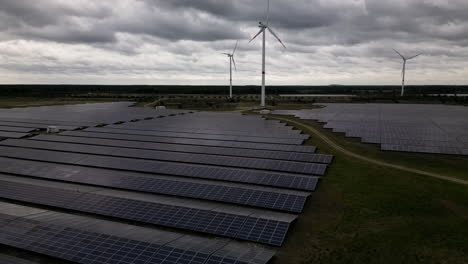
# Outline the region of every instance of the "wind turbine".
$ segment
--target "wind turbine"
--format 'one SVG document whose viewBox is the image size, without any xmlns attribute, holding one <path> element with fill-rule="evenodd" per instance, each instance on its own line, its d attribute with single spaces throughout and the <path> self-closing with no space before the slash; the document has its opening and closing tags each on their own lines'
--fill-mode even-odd
<svg viewBox="0 0 468 264">
<path fill-rule="evenodd" d="M 228 56 L 230 61 L 230 96 L 228 97 L 232 98 L 232 65 L 234 64 L 235 71 L 236 69 L 237 71 L 235 62 L 234 57 L 234 55 L 238 45 L 238 41 L 237 41 L 234 49 L 232 53 L 232 54 L 227 53 L 223 53 L 223 54 Z"/>
<path fill-rule="evenodd" d="M 279 41 L 284 48 L 286 48 L 286 47 L 277 35 L 271 28 L 269 25 L 269 11 L 270 1 L 268 0 L 267 7 L 267 15 L 266 24 L 259 22 L 259 26 L 260 30 L 249 42 L 249 43 L 253 41 L 257 36 L 263 33 L 263 39 L 262 60 L 262 78 L 261 99 L 261 107 L 265 107 L 265 61 L 266 47 L 265 49 L 266 43 L 266 29 Z"/>
<path fill-rule="evenodd" d="M 404 96 L 405 81 L 406 63 L 407 61 L 415 58 L 423 54 L 421 54 L 421 53 L 411 57 L 406 57 L 404 56 L 400 53 L 397 50 L 393 49 L 403 60 L 402 77 L 402 81 L 401 96 Z"/>
</svg>

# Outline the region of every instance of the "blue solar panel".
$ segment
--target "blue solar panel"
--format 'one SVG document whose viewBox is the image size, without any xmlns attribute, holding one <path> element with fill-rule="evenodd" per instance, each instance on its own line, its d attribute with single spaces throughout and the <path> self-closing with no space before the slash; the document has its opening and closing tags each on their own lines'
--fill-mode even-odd
<svg viewBox="0 0 468 264">
<path fill-rule="evenodd" d="M 20 160 L 4 158 L 0 158 L 0 172 L 12 174 L 71 182 L 89 184 L 122 189 L 177 196 L 194 198 L 267 208 L 298 213 L 302 211 L 308 195 L 302 194 L 287 193 L 279 191 L 245 188 L 241 185 L 236 186 L 222 185 L 215 182 L 211 183 L 186 182 L 175 179 L 165 178 L 160 179 L 151 177 L 145 177 L 141 174 L 128 172 L 123 173 L 116 171 L 67 165 L 60 165 L 49 163 Z"/>
<path fill-rule="evenodd" d="M 26 149 L 0 146 L 0 156 L 25 159 L 40 161 L 44 161 L 95 167 L 134 171 L 147 173 L 173 175 L 187 177 L 210 179 L 237 182 L 247 183 L 304 190 L 314 190 L 318 181 L 317 177 L 294 174 L 276 173 L 265 171 L 240 169 L 212 166 L 194 165 L 181 163 L 153 161 L 90 155 L 31 149 Z"/>
<path fill-rule="evenodd" d="M 20 183 L 0 181 L 0 189 L 5 190 L 0 193 L 1 198 L 68 209 L 146 223 L 194 231 L 228 237 L 236 238 L 278 246 L 282 244 L 289 226 L 288 222 L 277 220 L 266 220 L 260 217 L 247 216 L 210 210 L 206 210 L 130 199 L 74 191 Z"/>
<path fill-rule="evenodd" d="M 282 160 L 306 162 L 324 163 L 328 164 L 332 161 L 333 157 L 332 155 L 319 154 L 296 152 L 274 151 L 265 150 L 245 149 L 228 148 L 213 146 L 208 146 L 186 145 L 163 143 L 148 142 L 130 141 L 107 139 L 65 136 L 59 136 L 39 135 L 32 138 L 32 139 L 52 142 L 58 142 L 75 143 L 89 145 L 108 146 L 128 148 L 167 151 L 191 153 L 209 154 L 216 155 L 259 158 L 277 160 Z"/>
<path fill-rule="evenodd" d="M 114 134 L 90 132 L 76 131 L 66 131 L 61 133 L 61 135 L 69 136 L 93 138 L 116 139 L 130 141 L 153 142 L 177 144 L 210 146 L 249 149 L 256 149 L 280 151 L 289 151 L 309 153 L 315 152 L 316 148 L 311 146 L 275 144 L 265 143 L 242 142 L 198 139 L 180 138 L 159 137 L 151 136 Z"/>
<path fill-rule="evenodd" d="M 178 162 L 212 165 L 232 167 L 258 169 L 310 175 L 324 175 L 327 168 L 327 164 L 322 164 L 307 162 L 300 162 L 271 160 L 251 158 L 235 157 L 205 154 L 182 153 L 178 152 L 145 150 L 113 147 L 93 146 L 79 144 L 50 142 L 30 140 L 9 139 L 0 143 L 0 145 L 9 146 L 61 151 L 108 156 L 123 157 L 128 158 Z"/>
</svg>

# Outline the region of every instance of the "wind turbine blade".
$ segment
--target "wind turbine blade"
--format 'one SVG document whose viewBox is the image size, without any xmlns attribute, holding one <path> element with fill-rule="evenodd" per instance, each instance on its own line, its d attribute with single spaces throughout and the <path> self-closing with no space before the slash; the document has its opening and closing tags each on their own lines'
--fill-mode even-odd
<svg viewBox="0 0 468 264">
<path fill-rule="evenodd" d="M 220 53 L 224 55 L 230 56 L 230 54 L 226 53 Z"/>
<path fill-rule="evenodd" d="M 286 47 L 281 40 L 274 32 L 269 26 L 268 29 L 273 36 L 279 41 L 284 48 L 286 48 Z"/>
<path fill-rule="evenodd" d="M 236 65 L 234 57 L 231 57 L 232 59 L 233 64 L 236 71 L 237 71 Z"/>
<path fill-rule="evenodd" d="M 404 60 L 406 60 L 404 56 L 397 51 L 398 50 L 392 49 Z"/>
<path fill-rule="evenodd" d="M 268 27 L 269 23 L 269 14 L 270 4 L 270 0 L 267 0 L 267 13 L 266 24 Z"/>
<path fill-rule="evenodd" d="M 259 35 L 264 31 L 264 28 L 261 28 L 259 32 L 248 42 L 250 43 L 251 42 Z"/>
<path fill-rule="evenodd" d="M 409 60 L 417 57 L 423 54 L 421 53 L 419 54 L 418 54 L 414 56 L 408 58 L 407 60 Z"/>
<path fill-rule="evenodd" d="M 232 53 L 232 55 L 234 55 L 238 46 L 238 41 L 236 41 L 236 44 L 234 49 Z"/>
</svg>

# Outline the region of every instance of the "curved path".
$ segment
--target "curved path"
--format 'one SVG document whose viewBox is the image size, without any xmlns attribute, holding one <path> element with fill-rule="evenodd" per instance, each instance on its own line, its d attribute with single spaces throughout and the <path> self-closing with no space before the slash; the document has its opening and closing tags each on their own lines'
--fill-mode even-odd
<svg viewBox="0 0 468 264">
<path fill-rule="evenodd" d="M 372 159 L 350 151 L 340 146 L 330 139 L 320 131 L 306 124 L 298 122 L 294 120 L 286 118 L 269 116 L 270 118 L 283 121 L 300 126 L 307 128 L 310 132 L 314 134 L 330 146 L 340 152 L 348 156 L 364 161 L 377 165 L 387 167 L 404 171 L 421 175 L 435 178 L 460 184 L 468 186 L 468 181 L 452 177 L 446 176 L 441 175 L 420 170 L 411 168 L 405 166 L 393 164 L 378 160 Z"/>
</svg>

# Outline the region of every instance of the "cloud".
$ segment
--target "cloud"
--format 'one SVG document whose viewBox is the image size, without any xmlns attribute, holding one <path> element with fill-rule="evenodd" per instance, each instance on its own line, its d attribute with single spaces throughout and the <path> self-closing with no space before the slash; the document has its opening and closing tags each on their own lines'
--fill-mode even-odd
<svg viewBox="0 0 468 264">
<path fill-rule="evenodd" d="M 228 62 L 220 53 L 232 50 L 236 40 L 241 40 L 236 60 L 239 70 L 235 75 L 235 83 L 240 84 L 255 84 L 259 82 L 261 41 L 247 42 L 258 30 L 257 21 L 266 21 L 266 1 L 242 0 L 230 1 L 208 0 L 128 0 L 102 1 L 80 0 L 44 0 L 34 4 L 27 1 L 3 0 L 0 9 L 0 82 L 121 83 L 222 84 L 227 81 Z M 286 51 L 268 34 L 267 39 L 267 62 L 268 82 L 274 84 L 317 84 L 338 83 L 391 84 L 399 81 L 400 62 L 392 48 L 407 54 L 423 52 L 424 56 L 412 62 L 408 78 L 408 83 L 468 83 L 468 2 L 464 0 L 297 0 L 285 1 L 271 0 L 270 13 L 270 24 L 288 46 Z"/>
</svg>

